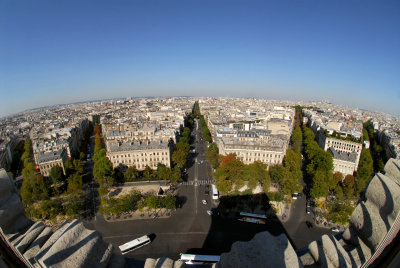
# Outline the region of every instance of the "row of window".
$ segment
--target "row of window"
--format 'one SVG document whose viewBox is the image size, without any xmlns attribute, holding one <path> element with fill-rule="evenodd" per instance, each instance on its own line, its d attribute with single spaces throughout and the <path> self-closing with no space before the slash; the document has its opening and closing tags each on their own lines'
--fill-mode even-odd
<svg viewBox="0 0 400 268">
<path fill-rule="evenodd" d="M 130 163 L 129 164 L 137 162 L 147 162 L 148 159 L 146 158 L 140 158 L 138 159 L 125 159 L 118 161 L 120 160 L 112 160 L 112 162 L 117 164 L 119 163 L 126 164 Z M 164 162 L 164 160 L 167 161 L 169 161 L 169 158 L 167 157 L 161 157 L 161 160 L 158 156 L 157 158 L 149 158 L 149 162 L 156 161 L 160 161 L 160 160 Z"/>
<path fill-rule="evenodd" d="M 156 156 L 157 154 L 157 156 L 162 155 L 160 156 L 167 155 L 168 155 L 168 152 L 156 152 L 152 153 L 148 153 L 150 154 L 144 153 L 132 153 L 132 157 L 147 156 L 147 155 L 151 156 L 152 155 Z M 112 157 L 113 159 L 118 158 L 124 158 L 131 157 L 131 155 L 129 152 L 128 154 L 122 155 L 113 155 Z"/>
</svg>

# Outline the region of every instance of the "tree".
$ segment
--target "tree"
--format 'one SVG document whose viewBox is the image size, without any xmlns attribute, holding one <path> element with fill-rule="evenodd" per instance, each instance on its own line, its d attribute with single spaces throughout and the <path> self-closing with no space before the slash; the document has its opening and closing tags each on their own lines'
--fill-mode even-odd
<svg viewBox="0 0 400 268">
<path fill-rule="evenodd" d="M 82 200 L 80 196 L 76 194 L 71 194 L 66 198 L 65 211 L 67 216 L 71 218 L 79 218 L 81 214 L 84 207 L 83 201 Z"/>
<path fill-rule="evenodd" d="M 173 152 L 172 156 L 172 160 L 179 168 L 183 168 L 184 167 L 186 163 L 187 155 L 184 151 L 180 150 L 177 150 Z"/>
<path fill-rule="evenodd" d="M 272 182 L 277 183 L 281 182 L 283 180 L 285 169 L 282 165 L 274 165 L 270 167 L 269 170 L 270 177 Z"/>
<path fill-rule="evenodd" d="M 361 192 L 364 188 L 367 182 L 371 179 L 374 172 L 373 166 L 373 162 L 371 154 L 369 150 L 363 147 L 356 176 L 356 190 L 357 192 Z"/>
<path fill-rule="evenodd" d="M 340 183 L 341 181 L 342 183 L 343 175 L 341 172 L 335 172 L 333 176 L 333 180 L 335 181 L 336 185 Z"/>
<path fill-rule="evenodd" d="M 74 193 L 81 192 L 83 183 L 82 182 L 82 177 L 77 173 L 74 174 L 68 177 L 67 181 L 68 185 L 67 191 L 70 193 L 76 192 Z"/>
<path fill-rule="evenodd" d="M 297 126 L 294 130 L 292 134 L 291 141 L 292 145 L 292 149 L 296 152 L 300 153 L 301 151 L 302 138 L 302 134 L 301 130 L 299 126 Z"/>
<path fill-rule="evenodd" d="M 56 165 L 50 169 L 49 175 L 52 180 L 53 180 L 53 184 L 55 185 L 63 182 L 63 170 L 60 166 Z"/>
<path fill-rule="evenodd" d="M 136 166 L 130 166 L 132 167 L 128 167 L 128 168 L 124 173 L 124 178 L 126 182 L 129 181 L 133 181 L 137 178 L 138 174 L 138 172 L 136 168 L 134 167 Z"/>
<path fill-rule="evenodd" d="M 73 160 L 72 158 L 68 158 L 64 163 L 64 165 L 65 171 L 67 176 L 69 176 L 75 172 L 76 171 L 74 165 Z"/>
<path fill-rule="evenodd" d="M 74 168 L 78 174 L 83 174 L 84 172 L 84 163 L 79 159 L 74 159 L 73 162 Z"/>
<path fill-rule="evenodd" d="M 175 183 L 181 181 L 182 181 L 181 174 L 181 169 L 177 166 L 175 166 L 172 171 L 172 175 L 170 179 L 171 183 Z"/>
<path fill-rule="evenodd" d="M 143 170 L 143 175 L 145 179 L 150 180 L 153 178 L 153 171 L 147 164 L 144 171 Z"/>
<path fill-rule="evenodd" d="M 328 195 L 329 191 L 329 186 L 327 182 L 326 181 L 326 172 L 322 170 L 318 170 L 315 174 L 314 178 L 313 179 L 313 186 L 310 191 L 310 195 L 314 198 L 325 197 Z"/>
<path fill-rule="evenodd" d="M 355 180 L 354 176 L 350 175 L 346 175 L 343 181 L 343 185 L 346 187 L 348 187 L 353 188 L 355 184 Z"/>
<path fill-rule="evenodd" d="M 146 206 L 150 209 L 156 209 L 160 207 L 160 203 L 159 199 L 155 196 L 154 195 L 150 195 L 145 198 L 145 200 Z"/>
<path fill-rule="evenodd" d="M 218 147 L 216 143 L 211 143 L 208 147 L 207 152 L 206 150 L 206 155 L 208 160 L 213 168 L 217 168 L 219 165 L 220 159 L 219 154 Z"/>
<path fill-rule="evenodd" d="M 161 203 L 166 209 L 171 210 L 175 208 L 176 201 L 176 197 L 173 196 L 169 194 L 168 195 L 164 197 L 161 201 Z"/>
</svg>

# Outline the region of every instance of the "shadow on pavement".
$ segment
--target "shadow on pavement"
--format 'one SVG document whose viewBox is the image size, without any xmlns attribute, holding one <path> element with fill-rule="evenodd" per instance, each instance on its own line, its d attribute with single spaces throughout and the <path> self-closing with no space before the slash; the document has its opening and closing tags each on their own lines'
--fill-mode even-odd
<svg viewBox="0 0 400 268">
<path fill-rule="evenodd" d="M 229 252 L 233 243 L 237 241 L 249 241 L 258 233 L 267 231 L 273 235 L 277 236 L 283 233 L 290 239 L 281 223 L 276 216 L 274 210 L 269 206 L 268 197 L 264 194 L 259 194 L 257 195 L 247 195 L 222 197 L 217 208 L 212 209 L 212 220 L 210 228 L 202 248 L 191 248 L 185 253 L 194 254 L 219 255 L 225 252 Z M 267 217 L 265 224 L 260 224 L 240 221 L 240 212 L 245 212 L 266 215 Z"/>
</svg>

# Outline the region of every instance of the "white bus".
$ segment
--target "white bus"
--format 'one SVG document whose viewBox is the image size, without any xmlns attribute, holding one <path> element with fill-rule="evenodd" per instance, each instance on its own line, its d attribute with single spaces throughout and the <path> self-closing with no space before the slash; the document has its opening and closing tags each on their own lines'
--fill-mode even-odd
<svg viewBox="0 0 400 268">
<path fill-rule="evenodd" d="M 267 218 L 268 217 L 262 214 L 256 214 L 244 212 L 240 212 L 240 215 L 238 219 L 240 221 L 244 221 L 252 223 L 265 224 L 266 224 Z"/>
<path fill-rule="evenodd" d="M 219 194 L 217 189 L 215 185 L 213 184 L 211 184 L 212 188 L 212 199 L 217 200 L 219 198 Z"/>
<path fill-rule="evenodd" d="M 150 243 L 151 241 L 151 240 L 148 235 L 144 235 L 144 236 L 137 238 L 126 243 L 118 247 L 121 250 L 122 254 L 125 254 L 132 250 L 136 249 Z"/>
<path fill-rule="evenodd" d="M 186 263 L 187 264 L 212 264 L 220 261 L 220 256 L 216 255 L 208 255 L 182 254 L 181 252 L 180 257 L 180 259 L 179 260 Z"/>
</svg>

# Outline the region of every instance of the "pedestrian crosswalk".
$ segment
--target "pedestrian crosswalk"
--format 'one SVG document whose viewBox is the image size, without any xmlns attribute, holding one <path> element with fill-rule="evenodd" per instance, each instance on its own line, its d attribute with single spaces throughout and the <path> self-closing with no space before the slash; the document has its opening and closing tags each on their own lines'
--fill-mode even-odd
<svg viewBox="0 0 400 268">
<path fill-rule="evenodd" d="M 208 179 L 206 180 L 202 180 L 192 181 L 182 182 L 181 185 L 185 186 L 198 185 L 208 185 L 216 183 L 214 179 Z"/>
</svg>

